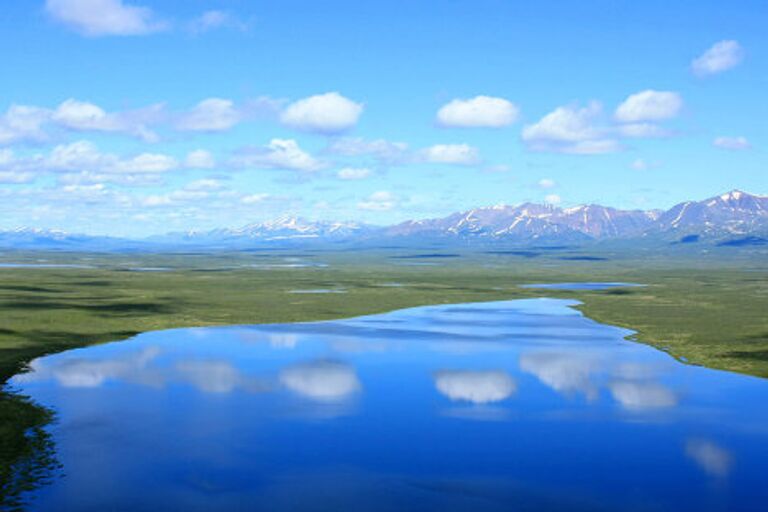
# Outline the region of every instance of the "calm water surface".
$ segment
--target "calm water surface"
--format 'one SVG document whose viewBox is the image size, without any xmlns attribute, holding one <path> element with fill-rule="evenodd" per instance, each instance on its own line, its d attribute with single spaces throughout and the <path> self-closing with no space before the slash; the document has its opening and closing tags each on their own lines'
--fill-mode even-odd
<svg viewBox="0 0 768 512">
<path fill-rule="evenodd" d="M 573 300 L 533 299 L 503 302 L 427 307 L 334 322 L 161 331 L 143 334 L 129 341 L 70 351 L 34 361 L 33 372 L 13 378 L 13 385 L 58 412 L 59 422 L 50 427 L 65 474 L 33 495 L 30 510 L 50 511 L 263 510 L 267 511 L 418 510 L 476 511 L 577 510 L 765 510 L 768 499 L 768 381 L 680 364 L 662 352 L 624 339 L 631 332 L 597 323 L 572 310 Z"/>
</svg>

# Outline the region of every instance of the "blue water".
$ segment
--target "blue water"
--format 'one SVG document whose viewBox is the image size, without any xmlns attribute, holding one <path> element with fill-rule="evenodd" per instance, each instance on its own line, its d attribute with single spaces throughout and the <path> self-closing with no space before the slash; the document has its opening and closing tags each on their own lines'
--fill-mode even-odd
<svg viewBox="0 0 768 512">
<path fill-rule="evenodd" d="M 634 283 L 612 282 L 571 282 L 569 283 L 542 283 L 521 285 L 522 288 L 542 289 L 565 290 L 604 290 L 613 288 L 628 287 L 641 287 L 646 285 Z"/>
<path fill-rule="evenodd" d="M 58 412 L 58 422 L 51 427 L 63 475 L 30 496 L 31 511 L 146 511 L 169 510 L 362 511 L 695 510 L 718 511 L 763 510 L 768 500 L 768 381 L 685 365 L 652 348 L 624 339 L 631 332 L 591 321 L 572 308 L 574 300 L 534 299 L 502 302 L 426 307 L 333 322 L 176 330 L 146 333 L 127 341 L 66 352 L 35 360 L 32 372 L 12 378 L 12 385 Z"/>
</svg>

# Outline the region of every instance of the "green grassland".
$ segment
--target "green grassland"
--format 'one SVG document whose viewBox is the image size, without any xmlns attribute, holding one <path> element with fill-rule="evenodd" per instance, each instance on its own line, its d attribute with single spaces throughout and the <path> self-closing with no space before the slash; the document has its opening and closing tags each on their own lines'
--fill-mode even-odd
<svg viewBox="0 0 768 512">
<path fill-rule="evenodd" d="M 459 253 L 429 253 L 402 251 L 345 253 L 340 252 L 209 255 L 125 255 L 111 256 L 55 255 L 61 261 L 88 263 L 96 268 L 0 268 L 0 376 L 7 379 L 31 359 L 44 354 L 95 343 L 128 338 L 140 332 L 178 327 L 327 320 L 429 304 L 501 300 L 539 296 L 569 297 L 582 301 L 581 311 L 593 319 L 638 330 L 637 340 L 663 349 L 694 364 L 768 377 L 768 261 L 758 258 L 707 261 L 703 259 L 680 258 L 664 262 L 620 256 L 595 260 L 564 260 L 561 253 L 534 258 L 515 254 Z M 648 285 L 644 287 L 596 291 L 565 291 L 522 289 L 519 284 L 564 281 L 629 281 Z M 342 289 L 346 293 L 294 294 L 292 289 Z M 304 263 L 327 264 L 323 267 L 284 267 Z M 129 271 L 137 267 L 166 269 L 162 271 Z"/>
<path fill-rule="evenodd" d="M 686 362 L 768 378 L 768 256 L 760 252 L 744 253 L 660 255 L 652 252 L 640 255 L 629 251 L 587 254 L 564 251 L 451 252 L 394 250 L 358 252 L 322 251 L 269 251 L 226 254 L 114 255 L 51 253 L 3 253 L 0 262 L 87 264 L 90 268 L 0 268 L 0 376 L 4 382 L 36 357 L 72 348 L 124 339 L 145 331 L 180 327 L 327 320 L 429 304 L 503 300 L 547 296 L 579 299 L 583 313 L 600 322 L 623 326 L 637 331 L 636 340 L 657 347 Z M 15 509 L 22 490 L 40 484 L 56 461 L 45 428 L 53 414 L 8 390 L 0 395 L 0 508 Z M 620 281 L 642 283 L 645 287 L 590 291 L 566 291 L 523 289 L 519 284 L 571 281 Z M 291 290 L 334 289 L 345 293 L 295 294 Z M 328 265 L 302 267 L 306 263 Z"/>
</svg>

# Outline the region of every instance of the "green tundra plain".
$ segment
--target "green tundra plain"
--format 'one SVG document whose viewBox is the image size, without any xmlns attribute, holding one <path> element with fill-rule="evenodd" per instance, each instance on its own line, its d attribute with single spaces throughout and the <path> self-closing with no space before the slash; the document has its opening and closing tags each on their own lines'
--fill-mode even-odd
<svg viewBox="0 0 768 512">
<path fill-rule="evenodd" d="M 420 305 L 505 300 L 542 296 L 578 299 L 578 309 L 596 321 L 633 329 L 636 341 L 655 346 L 683 362 L 768 378 L 768 258 L 763 250 L 667 254 L 662 257 L 652 250 L 641 254 L 625 250 L 590 252 L 562 250 L 452 251 L 382 250 L 358 252 L 329 250 L 301 251 L 283 250 L 221 254 L 94 254 L 5 252 L 0 257 L 0 374 L 4 383 L 32 360 L 43 355 L 93 344 L 126 339 L 145 331 L 183 327 L 327 320 L 383 312 Z M 15 508 L 20 492 L 43 481 L 56 460 L 44 427 L 56 418 L 53 413 L 6 389 L 0 399 L 0 508 Z M 522 284 L 574 282 L 602 281 L 639 283 L 646 286 L 595 291 L 569 291 L 520 288 Z M 298 291 L 332 290 L 338 293 L 294 293 Z"/>
</svg>

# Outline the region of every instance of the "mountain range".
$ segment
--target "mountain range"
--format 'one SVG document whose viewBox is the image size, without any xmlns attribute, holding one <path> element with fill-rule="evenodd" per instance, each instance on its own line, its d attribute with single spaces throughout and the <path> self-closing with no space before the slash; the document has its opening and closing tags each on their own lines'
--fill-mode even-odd
<svg viewBox="0 0 768 512">
<path fill-rule="evenodd" d="M 311 221 L 294 217 L 284 217 L 265 222 L 249 224 L 240 228 L 170 233 L 141 240 L 128 240 L 106 237 L 94 237 L 28 228 L 0 232 L 0 246 L 18 248 L 113 250 L 126 249 L 188 247 L 240 249 L 265 245 L 327 243 L 372 245 L 390 243 L 413 245 L 430 243 L 491 244 L 505 243 L 517 245 L 576 244 L 607 240 L 655 240 L 673 243 L 691 243 L 706 242 L 721 245 L 768 245 L 768 197 L 734 190 L 727 193 L 700 201 L 686 201 L 666 210 L 624 210 L 593 204 L 567 208 L 531 203 L 492 206 L 454 213 L 445 217 L 407 221 L 396 225 L 381 227 L 352 222 Z"/>
</svg>

